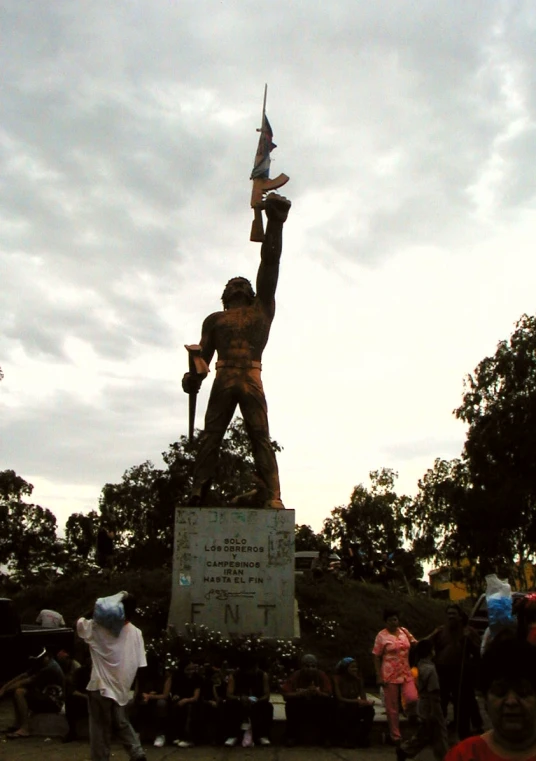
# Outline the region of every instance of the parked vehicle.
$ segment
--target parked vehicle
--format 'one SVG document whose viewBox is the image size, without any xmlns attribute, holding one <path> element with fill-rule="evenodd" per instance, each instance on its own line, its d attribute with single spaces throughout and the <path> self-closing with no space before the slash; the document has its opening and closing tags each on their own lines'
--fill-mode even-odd
<svg viewBox="0 0 536 761">
<path fill-rule="evenodd" d="M 311 569 L 312 563 L 319 555 L 319 551 L 299 551 L 295 553 L 295 573 L 299 575 Z M 333 552 L 329 555 L 330 564 L 330 568 L 337 568 L 340 564 L 341 558 L 337 553 Z"/>
<path fill-rule="evenodd" d="M 60 649 L 72 650 L 74 638 L 74 630 L 68 627 L 46 628 L 36 625 L 21 624 L 20 617 L 12 601 L 7 598 L 0 598 L 0 682 L 3 682 L 24 671 L 28 664 L 28 657 L 44 647 L 54 656 Z"/>
</svg>

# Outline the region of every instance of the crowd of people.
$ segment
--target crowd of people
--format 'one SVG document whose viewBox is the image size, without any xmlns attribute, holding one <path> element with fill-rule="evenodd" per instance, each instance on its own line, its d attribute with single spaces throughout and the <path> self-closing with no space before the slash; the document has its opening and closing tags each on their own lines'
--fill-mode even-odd
<svg viewBox="0 0 536 761">
<path fill-rule="evenodd" d="M 234 746 L 270 746 L 274 711 L 268 673 L 250 652 L 240 652 L 235 664 L 198 662 L 185 657 L 176 669 L 168 671 L 156 656 L 146 657 L 142 633 L 131 621 L 136 602 L 131 595 L 120 593 L 121 620 L 113 627 L 90 613 L 77 621 L 78 636 L 88 645 L 88 659 L 80 664 L 63 650 L 54 659 L 45 649 L 31 657 L 29 670 L 0 687 L 0 698 L 9 696 L 13 699 L 15 724 L 7 732 L 10 739 L 30 737 L 29 712 L 65 712 L 69 730 L 64 741 L 77 740 L 78 719 L 88 716 L 92 761 L 108 761 L 113 732 L 122 743 L 131 761 L 143 761 L 146 757 L 139 737 L 150 737 L 156 748 L 169 744 L 184 748 L 206 743 Z M 447 606 L 445 623 L 419 641 L 401 624 L 397 610 L 384 611 L 384 627 L 376 636 L 372 651 L 378 686 L 384 703 L 390 742 L 395 748 L 397 761 L 406 761 L 430 745 L 437 761 L 497 761 L 502 758 L 536 759 L 536 652 L 528 636 L 533 627 L 495 634 L 482 656 L 479 634 L 467 624 L 467 617 L 456 604 Z M 342 657 L 330 675 L 321 669 L 314 654 L 303 655 L 300 665 L 281 685 L 286 717 L 286 743 L 367 748 L 375 713 L 374 702 L 367 696 L 356 658 Z M 492 727 L 485 733 L 476 694 L 479 683 Z M 408 731 L 401 735 L 399 713 L 406 715 Z M 453 707 L 452 725 L 445 724 L 449 702 Z M 449 750 L 449 739 L 460 741 Z"/>
<path fill-rule="evenodd" d="M 0 688 L 0 697 L 11 695 L 15 708 L 15 725 L 8 730 L 8 739 L 30 737 L 29 711 L 53 713 L 64 709 L 69 728 L 64 742 L 77 741 L 79 720 L 88 716 L 93 761 L 108 760 L 113 729 L 132 760 L 139 761 L 145 759 L 139 738 L 152 732 L 152 742 L 157 748 L 169 744 L 184 748 L 199 744 L 222 744 L 226 746 L 270 746 L 274 711 L 268 672 L 261 668 L 256 658 L 247 652 L 239 653 L 235 664 L 224 663 L 217 666 L 184 658 L 176 670 L 166 670 L 156 655 L 145 659 L 141 634 L 127 619 L 124 630 L 117 638 L 93 620 L 84 618 L 78 621 L 78 634 L 89 644 L 90 658 L 81 664 L 65 651 L 60 651 L 54 660 L 45 650 L 33 659 L 29 670 Z M 287 744 L 335 744 L 350 747 L 367 747 L 374 714 L 373 704 L 369 701 L 355 659 L 347 656 L 339 662 L 332 677 L 320 669 L 315 655 L 306 654 L 299 667 L 281 686 L 286 712 Z"/>
<path fill-rule="evenodd" d="M 460 738 L 465 738 L 473 732 L 478 733 L 482 731 L 482 719 L 475 694 L 480 653 L 480 637 L 477 631 L 468 625 L 467 615 L 457 604 L 451 604 L 446 609 L 446 623 L 438 627 L 425 638 L 431 647 L 441 713 L 446 718 L 449 703 L 452 703 L 454 716 L 452 726 Z M 382 687 L 391 741 L 396 744 L 400 740 L 399 717 L 399 705 L 404 706 L 405 712 L 410 720 L 416 715 L 417 701 L 420 693 L 410 660 L 410 655 L 417 642 L 414 636 L 400 624 L 397 610 L 386 610 L 384 615 L 385 627 L 377 635 L 373 650 L 374 661 L 378 686 Z M 420 651 L 416 647 L 413 659 L 418 672 L 420 671 L 416 658 Z"/>
</svg>

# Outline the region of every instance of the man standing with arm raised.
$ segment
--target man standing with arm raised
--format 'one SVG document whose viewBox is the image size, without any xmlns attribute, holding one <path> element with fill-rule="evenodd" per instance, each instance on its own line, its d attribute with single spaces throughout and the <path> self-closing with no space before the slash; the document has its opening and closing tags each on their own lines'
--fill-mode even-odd
<svg viewBox="0 0 536 761">
<path fill-rule="evenodd" d="M 275 298 L 282 247 L 282 230 L 291 205 L 289 200 L 276 194 L 269 194 L 264 201 L 264 209 L 268 220 L 257 277 L 255 294 L 250 282 L 242 277 L 233 278 L 227 284 L 222 296 L 224 310 L 208 315 L 203 324 L 200 345 L 200 355 L 207 367 L 217 351 L 216 377 L 212 388 L 205 419 L 205 425 L 195 466 L 190 504 L 194 506 L 207 505 L 208 492 L 215 468 L 221 442 L 238 404 L 251 441 L 257 476 L 260 485 L 257 498 L 259 507 L 283 509 L 277 464 L 270 442 L 266 401 L 261 378 L 261 361 L 275 313 Z M 196 394 L 204 376 L 187 372 L 182 383 L 185 393 Z"/>
<path fill-rule="evenodd" d="M 129 693 L 139 668 L 147 666 L 142 632 L 129 621 L 136 610 L 135 597 L 125 592 L 121 602 L 124 610 L 124 620 L 118 634 L 114 633 L 88 616 L 77 621 L 77 633 L 88 645 L 91 653 L 92 667 L 90 680 L 87 686 L 90 730 L 91 761 L 109 761 L 112 729 L 116 732 L 131 761 L 146 761 L 146 757 L 136 734 L 127 717 L 125 709 L 129 699 Z"/>
</svg>

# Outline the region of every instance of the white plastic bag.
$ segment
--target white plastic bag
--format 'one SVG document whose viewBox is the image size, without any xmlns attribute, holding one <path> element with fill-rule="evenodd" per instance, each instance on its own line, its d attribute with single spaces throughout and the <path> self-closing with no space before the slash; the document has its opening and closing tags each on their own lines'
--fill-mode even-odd
<svg viewBox="0 0 536 761">
<path fill-rule="evenodd" d="M 127 593 L 123 591 L 114 595 L 97 599 L 93 613 L 93 620 L 104 628 L 111 632 L 114 636 L 118 637 L 125 623 L 125 615 L 122 600 Z"/>
<path fill-rule="evenodd" d="M 251 722 L 249 723 L 247 728 L 244 733 L 242 744 L 243 747 L 254 747 Z"/>
</svg>

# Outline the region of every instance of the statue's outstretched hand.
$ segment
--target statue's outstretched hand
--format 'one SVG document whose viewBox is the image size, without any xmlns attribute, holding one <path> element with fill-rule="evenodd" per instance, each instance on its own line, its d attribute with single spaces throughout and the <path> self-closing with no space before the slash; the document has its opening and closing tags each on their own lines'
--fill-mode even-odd
<svg viewBox="0 0 536 761">
<path fill-rule="evenodd" d="M 282 224 L 286 221 L 291 205 L 291 201 L 288 199 L 276 193 L 272 193 L 267 195 L 264 201 L 264 207 L 267 218 L 272 221 L 278 222 Z"/>
<path fill-rule="evenodd" d="M 202 379 L 197 376 L 191 374 L 188 372 L 183 375 L 182 381 L 182 387 L 185 393 L 190 394 L 197 394 L 201 386 Z"/>
</svg>

